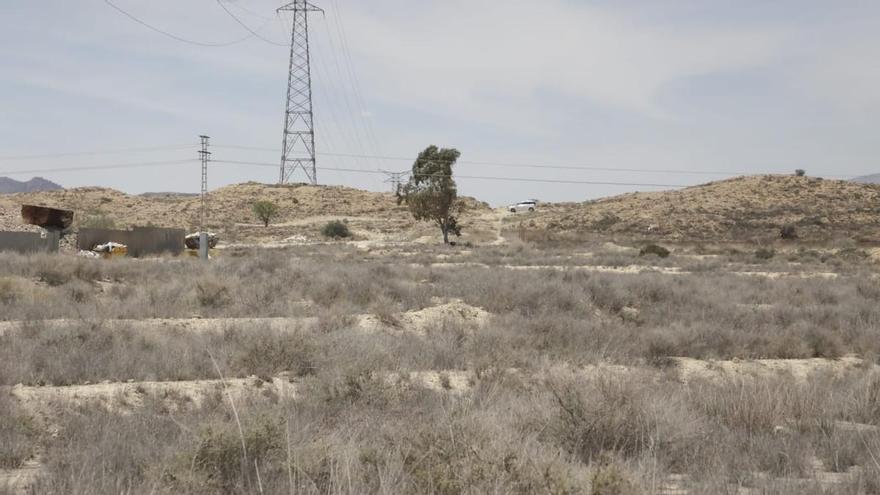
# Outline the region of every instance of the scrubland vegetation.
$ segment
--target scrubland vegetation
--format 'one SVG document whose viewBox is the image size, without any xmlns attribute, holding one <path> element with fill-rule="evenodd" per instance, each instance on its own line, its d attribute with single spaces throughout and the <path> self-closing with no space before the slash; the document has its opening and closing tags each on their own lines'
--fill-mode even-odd
<svg viewBox="0 0 880 495">
<path fill-rule="evenodd" d="M 229 251 L 207 264 L 194 259 L 94 260 L 68 257 L 0 255 L 0 436 L 0 469 L 14 468 L 35 457 L 43 464 L 33 493 L 633 493 L 880 493 L 880 310 L 877 271 L 856 251 L 780 251 L 765 260 L 746 249 L 685 253 L 673 247 L 668 258 L 600 244 L 577 249 L 519 242 L 498 248 L 361 251 L 345 245 L 283 250 Z M 855 366 L 822 368 L 802 375 L 788 372 L 683 374 L 681 357 L 734 363 L 751 359 L 838 358 L 859 357 Z M 400 316 L 455 300 L 489 313 L 485 321 L 438 317 L 417 333 Z M 121 388 L 100 400 L 29 402 L 21 390 L 45 393 L 88 384 Z M 208 388 L 207 400 L 195 400 L 185 392 L 159 389 L 141 383 L 184 381 Z M 232 397 L 226 381 L 248 377 L 253 394 Z M 382 331 L 363 331 L 358 321 L 366 314 L 382 324 Z M 634 267 L 642 273 L 602 271 L 596 267 Z M 292 395 L 278 393 L 278 380 L 294 388 Z M 437 377 L 435 387 L 418 378 L 420 373 Z M 810 279 L 804 273 L 834 274 Z"/>
</svg>

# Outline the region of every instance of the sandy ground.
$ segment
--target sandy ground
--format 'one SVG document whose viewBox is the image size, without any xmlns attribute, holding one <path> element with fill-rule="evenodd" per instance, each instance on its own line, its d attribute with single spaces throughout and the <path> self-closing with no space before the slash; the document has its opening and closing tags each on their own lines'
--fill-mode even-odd
<svg viewBox="0 0 880 495">
<path fill-rule="evenodd" d="M 583 271 L 587 272 L 635 275 L 646 273 L 657 273 L 667 275 L 691 275 L 696 272 L 686 271 L 679 267 L 668 267 L 645 265 L 611 266 L 593 265 L 492 265 L 475 262 L 441 262 L 426 264 L 411 263 L 412 267 L 450 268 L 459 267 L 468 267 L 490 269 L 526 270 Z M 772 272 L 750 271 L 724 271 L 725 274 L 773 279 L 793 278 L 812 279 L 824 279 L 828 280 L 838 278 L 840 274 L 828 272 Z M 591 253 L 580 253 L 581 256 L 586 256 Z"/>
<path fill-rule="evenodd" d="M 66 329 L 72 325 L 84 322 L 110 329 L 122 329 L 141 332 L 187 332 L 200 333 L 221 332 L 231 328 L 242 329 L 246 331 L 291 331 L 312 326 L 319 322 L 318 317 L 302 317 L 298 318 L 226 318 L 152 319 L 132 320 L 128 319 L 106 320 L 75 320 L 65 319 L 30 321 L 8 321 L 0 322 L 0 336 L 18 332 L 28 332 L 37 328 L 49 331 Z M 446 322 L 462 324 L 466 330 L 472 330 L 485 324 L 492 315 L 481 308 L 469 305 L 459 300 L 453 300 L 436 306 L 381 317 L 377 315 L 355 315 L 350 318 L 350 329 L 370 333 L 386 332 L 395 333 L 411 333 L 424 336 L 431 328 L 441 326 Z"/>
<path fill-rule="evenodd" d="M 866 362 L 857 357 L 850 356 L 837 359 L 825 359 L 821 358 L 807 359 L 782 359 L 707 361 L 688 358 L 672 358 L 680 379 L 685 382 L 695 379 L 717 380 L 735 378 L 751 378 L 756 379 L 780 376 L 789 376 L 801 381 L 806 381 L 811 375 L 818 374 L 840 375 L 850 371 L 869 369 L 878 370 L 877 366 Z"/>
</svg>

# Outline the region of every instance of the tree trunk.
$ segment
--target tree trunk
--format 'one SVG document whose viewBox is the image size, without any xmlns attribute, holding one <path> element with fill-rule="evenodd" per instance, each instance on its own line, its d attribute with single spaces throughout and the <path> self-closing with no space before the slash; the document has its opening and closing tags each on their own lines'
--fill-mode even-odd
<svg viewBox="0 0 880 495">
<path fill-rule="evenodd" d="M 443 234 L 443 236 L 444 244 L 448 245 L 449 243 L 448 232 L 448 228 L 445 224 L 441 224 L 441 230 Z"/>
</svg>

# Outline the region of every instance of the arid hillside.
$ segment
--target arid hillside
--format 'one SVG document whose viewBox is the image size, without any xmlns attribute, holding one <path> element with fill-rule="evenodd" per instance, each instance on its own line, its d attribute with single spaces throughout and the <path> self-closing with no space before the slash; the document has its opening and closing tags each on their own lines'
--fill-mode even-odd
<svg viewBox="0 0 880 495">
<path fill-rule="evenodd" d="M 372 192 L 339 186 L 273 185 L 246 183 L 221 188 L 210 192 L 208 228 L 225 236 L 223 240 L 244 241 L 258 241 L 281 240 L 293 236 L 317 232 L 321 225 L 332 219 L 350 219 L 353 229 L 367 232 L 410 232 L 417 227 L 405 207 L 398 205 L 393 194 Z M 201 202 L 198 196 L 170 193 L 164 194 L 130 195 L 116 190 L 104 188 L 78 188 L 65 190 L 7 195 L 0 197 L 0 230 L 35 230 L 21 223 L 20 210 L 21 204 L 33 204 L 70 209 L 76 212 L 75 226 L 111 226 L 117 228 L 151 225 L 162 227 L 175 227 L 190 230 L 197 228 Z M 279 213 L 268 228 L 262 226 L 252 213 L 252 204 L 263 199 L 279 205 Z M 488 211 L 487 205 L 469 199 L 468 216 L 477 216 Z"/>
<path fill-rule="evenodd" d="M 766 240 L 779 237 L 782 226 L 793 225 L 798 238 L 808 241 L 820 241 L 843 237 L 863 241 L 880 240 L 880 185 L 792 176 L 765 175 L 741 177 L 673 191 L 632 193 L 578 204 L 547 204 L 535 217 L 514 221 L 514 226 L 545 228 L 554 231 L 592 232 L 652 237 L 669 240 L 692 241 L 736 241 Z"/>
</svg>

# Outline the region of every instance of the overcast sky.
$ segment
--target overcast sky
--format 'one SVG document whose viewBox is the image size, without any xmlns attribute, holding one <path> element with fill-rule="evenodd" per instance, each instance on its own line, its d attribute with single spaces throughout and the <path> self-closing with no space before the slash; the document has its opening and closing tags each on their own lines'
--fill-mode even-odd
<svg viewBox="0 0 880 495">
<path fill-rule="evenodd" d="M 558 180 L 692 185 L 722 177 L 711 172 L 789 172 L 801 167 L 813 175 L 861 175 L 880 172 L 877 116 L 880 104 L 880 2 L 807 0 L 525 1 L 314 0 L 327 14 L 311 17 L 317 142 L 319 167 L 367 170 L 405 170 L 411 161 L 331 156 L 325 153 L 414 157 L 428 144 L 460 149 L 459 175 Z M 1 0 L 0 15 L 0 172 L 195 159 L 198 134 L 211 135 L 216 159 L 260 162 L 270 166 L 211 165 L 210 187 L 245 181 L 277 182 L 288 59 L 287 49 L 254 38 L 228 47 L 200 47 L 166 38 L 123 16 L 101 0 Z M 249 35 L 213 0 L 113 0 L 117 5 L 157 28 L 202 43 L 226 43 Z M 199 165 L 194 163 L 138 168 L 39 174 L 68 186 L 101 185 L 136 193 L 148 191 L 199 191 Z M 499 181 L 459 179 L 461 192 L 498 204 L 525 199 L 580 200 L 655 187 Z M 289 21 L 274 16 L 281 0 L 225 0 L 230 10 L 269 41 L 288 43 Z M 382 175 L 319 170 L 319 182 L 379 190 L 388 188 Z M 5 159 L 12 156 L 184 145 L 172 150 L 21 160 Z M 500 166 L 470 162 L 484 162 L 605 168 L 613 170 L 572 170 Z M 223 149 L 221 145 L 248 146 L 270 150 Z"/>
</svg>

